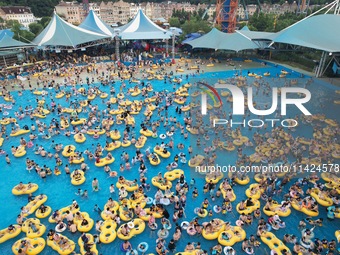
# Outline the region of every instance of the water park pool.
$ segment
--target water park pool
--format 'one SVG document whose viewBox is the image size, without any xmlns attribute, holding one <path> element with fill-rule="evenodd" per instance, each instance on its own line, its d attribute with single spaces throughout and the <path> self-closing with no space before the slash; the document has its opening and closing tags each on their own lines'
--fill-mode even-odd
<svg viewBox="0 0 340 255">
<path fill-rule="evenodd" d="M 101 219 L 100 214 L 92 209 L 96 203 L 102 210 L 110 195 L 109 188 L 110 184 L 116 184 L 118 178 L 108 178 L 102 167 L 96 167 L 94 161 L 86 160 L 90 168 L 86 173 L 86 182 L 80 186 L 75 186 L 71 184 L 69 176 L 63 171 L 63 167 L 68 164 L 67 159 L 61 156 L 64 165 L 60 166 L 62 174 L 57 176 L 53 174 L 42 180 L 34 171 L 28 172 L 24 163 L 27 157 L 42 165 L 46 165 L 52 169 L 56 166 L 54 158 L 44 158 L 35 154 L 32 147 L 23 158 L 11 158 L 11 164 L 7 165 L 5 161 L 5 155 L 2 155 L 0 177 L 2 181 L 0 187 L 0 199 L 2 203 L 0 210 L 1 219 L 0 224 L 0 229 L 6 228 L 10 224 L 14 224 L 22 206 L 27 205 L 27 196 L 14 196 L 10 190 L 21 181 L 25 183 L 31 182 L 39 184 L 39 189 L 34 195 L 45 194 L 49 197 L 45 204 L 56 210 L 71 204 L 73 199 L 76 199 L 82 212 L 87 212 L 94 221 Z M 339 122 L 340 116 L 338 106 L 332 102 L 339 99 L 339 94 L 335 93 L 336 87 L 318 80 L 311 80 L 310 76 L 301 78 L 301 74 L 280 66 L 268 65 L 262 68 L 256 68 L 242 71 L 245 76 L 248 71 L 258 73 L 270 72 L 272 76 L 261 78 L 272 86 L 282 87 L 292 79 L 297 79 L 300 87 L 307 86 L 313 97 L 305 106 L 314 114 L 326 114 L 327 118 L 334 119 Z M 208 194 L 203 194 L 202 188 L 205 182 L 204 176 L 196 173 L 186 164 L 179 163 L 178 168 L 184 170 L 187 182 L 194 177 L 196 181 L 195 186 L 199 188 L 199 196 L 193 200 L 189 190 L 187 204 L 185 208 L 185 218 L 180 219 L 179 224 L 183 221 L 191 221 L 195 216 L 194 209 L 199 207 Z M 75 144 L 77 151 L 91 150 L 99 143 L 104 146 L 107 138 L 103 134 L 98 140 L 86 135 L 87 141 L 81 145 L 74 142 L 73 135 L 68 137 L 60 135 L 47 140 L 40 137 L 34 141 L 34 146 L 41 145 L 49 152 L 54 152 L 51 146 L 52 142 L 65 145 Z M 133 146 L 120 148 L 112 152 L 115 162 L 109 166 L 129 180 L 138 179 L 138 166 L 133 166 L 131 170 L 125 170 L 123 173 L 119 172 L 120 157 L 123 152 L 127 152 L 131 159 L 137 149 Z M 235 208 L 237 203 L 246 198 L 245 191 L 247 186 L 237 185 L 233 188 L 237 199 L 233 204 L 233 212 L 225 215 L 215 213 L 200 220 L 201 223 L 218 217 L 234 225 L 239 216 Z M 274 232 L 280 240 L 287 233 L 301 237 L 301 231 L 297 228 L 299 221 L 307 218 L 305 214 L 292 209 L 292 214 L 287 218 L 283 218 L 287 227 Z M 320 206 L 320 213 L 318 218 L 322 217 L 324 221 L 323 226 L 315 229 L 315 236 L 329 240 L 335 239 L 334 233 L 339 227 L 338 220 L 328 222 L 326 208 Z M 202 80 L 210 84 L 233 76 L 235 71 L 228 71 L 224 72 L 211 72 L 192 77 L 187 80 L 184 75 L 182 84 Z M 151 231 L 147 226 L 143 233 L 129 240 L 135 249 L 139 243 L 146 241 L 149 245 L 147 253 L 155 253 L 157 231 Z M 200 242 L 203 249 L 208 250 L 213 246 L 217 244 L 217 240 L 209 241 L 200 236 L 191 236 L 183 231 L 182 237 L 177 244 L 176 252 L 183 251 L 188 242 Z M 20 105 L 37 107 L 36 97 L 30 91 L 23 91 L 23 95 L 19 97 L 17 92 L 11 93 L 17 101 L 12 108 L 7 110 L 12 117 Z M 167 159 L 162 159 L 161 164 L 155 167 L 147 163 L 147 174 L 148 182 L 160 172 L 166 172 L 166 166 L 173 161 L 173 156 L 182 151 L 176 148 L 171 151 L 172 156 Z M 97 244 L 98 254 L 124 254 L 120 249 L 123 240 L 117 238 L 110 244 Z M 299 122 L 299 126 L 294 131 L 289 131 L 295 136 L 302 136 L 312 138 L 313 126 L 307 123 Z M 0 254 L 10 254 L 13 243 L 20 238 L 26 237 L 23 232 L 18 236 L 0 245 Z M 11 147 L 20 145 L 20 136 L 6 138 L 1 148 L 10 154 Z M 232 152 L 220 151 L 217 154 L 230 164 L 236 164 L 237 154 L 236 150 Z M 172 86 L 168 82 L 165 86 L 164 81 L 151 81 L 154 91 L 160 91 L 164 89 L 172 91 Z M 179 135 L 172 136 L 176 145 L 181 142 L 187 145 L 196 143 L 196 138 L 190 134 L 187 142 Z M 162 140 L 149 137 L 141 151 L 144 152 L 147 147 L 153 147 L 162 141 L 169 142 L 169 138 Z M 270 249 L 263 243 L 255 250 L 255 254 L 270 254 Z M 66 98 L 56 99 L 54 90 L 48 90 L 57 104 L 64 106 L 68 105 Z M 21 128 L 25 125 L 31 126 L 36 121 L 26 117 L 18 122 Z M 261 105 L 267 104 L 268 96 L 260 93 L 255 99 Z M 176 103 L 173 107 L 169 107 L 169 116 L 177 116 L 177 120 L 182 120 L 184 114 L 180 115 L 175 111 Z M 244 227 L 248 237 L 252 234 L 256 235 L 256 224 Z M 91 104 L 97 104 L 101 110 L 105 109 L 105 100 L 96 97 Z M 94 178 L 98 178 L 100 189 L 97 193 L 92 191 L 91 182 Z M 81 233 L 72 234 L 68 231 L 62 233 L 77 243 Z M 136 115 L 136 136 L 139 137 L 139 128 L 144 116 Z M 76 195 L 78 188 L 89 191 L 88 199 Z M 257 130 L 244 128 L 241 133 L 250 138 Z M 48 218 L 41 219 L 47 230 L 54 229 L 55 225 L 48 222 Z M 40 254 L 57 254 L 47 244 L 45 248 Z M 290 73 L 286 79 L 281 79 L 277 77 L 283 69 Z M 44 119 L 40 119 L 48 124 L 57 114 L 50 114 Z M 288 109 L 291 118 L 300 113 L 297 109 Z M 157 190 L 152 184 L 150 190 L 146 194 L 153 197 Z M 233 246 L 239 254 L 243 254 L 240 242 Z M 161 125 L 158 129 L 158 135 L 165 133 L 169 130 Z M 288 192 L 286 187 L 282 194 L 277 195 L 273 198 L 281 202 L 284 193 Z M 248 155 L 254 153 L 254 148 L 245 148 L 243 152 Z M 213 203 L 209 197 L 210 204 L 221 204 L 223 199 L 217 198 Z M 109 93 L 110 87 L 101 85 L 100 90 Z M 114 125 L 122 134 L 125 125 Z M 174 227 L 171 228 L 167 242 L 171 239 L 174 232 Z M 248 77 L 248 84 L 255 82 L 256 78 Z M 71 172 L 79 167 L 79 165 L 71 164 Z M 113 200 L 118 200 L 118 188 L 113 196 Z M 167 208 L 171 216 L 174 208 L 170 205 Z M 116 91 L 119 91 L 120 82 L 115 82 Z M 46 103 L 50 106 L 51 99 L 46 96 Z M 94 226 L 89 233 L 95 234 Z M 127 84 L 128 89 L 136 84 Z M 7 104 L 2 97 L 0 103 Z M 79 117 L 85 117 L 85 113 L 80 113 Z M 23 136 L 28 142 L 28 134 Z M 141 99 L 140 95 L 132 99 Z M 288 248 L 292 249 L 292 244 L 288 244 Z M 335 158 L 333 163 L 340 163 Z M 162 224 L 157 219 L 158 227 Z M 42 237 L 46 239 L 47 231 Z M 9 136 L 9 128 L 5 134 Z M 183 150 L 187 155 L 187 147 Z M 78 244 L 75 251 L 79 252 Z M 80 95 L 78 100 L 84 100 Z M 63 88 L 68 91 L 72 88 Z M 263 129 L 257 131 L 264 133 Z M 256 182 L 251 178 L 251 183 Z M 33 213 L 28 217 L 34 217 Z M 264 215 L 265 219 L 269 218 Z"/>
</svg>

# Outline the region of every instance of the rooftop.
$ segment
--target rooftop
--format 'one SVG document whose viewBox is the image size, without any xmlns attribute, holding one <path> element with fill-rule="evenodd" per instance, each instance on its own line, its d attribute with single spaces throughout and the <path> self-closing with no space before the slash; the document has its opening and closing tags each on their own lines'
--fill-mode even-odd
<svg viewBox="0 0 340 255">
<path fill-rule="evenodd" d="M 23 14 L 32 13 L 30 8 L 25 6 L 3 6 L 1 7 L 0 7 L 5 14 Z"/>
</svg>

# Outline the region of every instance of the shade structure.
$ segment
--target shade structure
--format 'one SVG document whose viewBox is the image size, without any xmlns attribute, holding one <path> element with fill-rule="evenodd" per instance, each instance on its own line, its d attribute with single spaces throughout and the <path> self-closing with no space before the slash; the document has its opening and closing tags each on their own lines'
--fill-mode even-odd
<svg viewBox="0 0 340 255">
<path fill-rule="evenodd" d="M 55 12 L 48 26 L 32 41 L 38 46 L 55 47 L 69 47 L 76 48 L 82 45 L 87 43 L 96 41 L 107 38 L 110 38 L 110 36 L 103 34 L 90 31 L 80 27 L 75 26 L 61 19 Z"/>
<path fill-rule="evenodd" d="M 210 32 L 198 38 L 186 43 L 190 45 L 194 48 L 209 48 L 217 50 L 227 50 L 239 52 L 239 51 L 251 49 L 257 49 L 260 47 L 249 39 L 242 35 L 238 33 L 224 33 L 220 31 L 215 28 L 213 28 Z"/>
<path fill-rule="evenodd" d="M 134 19 L 132 20 L 127 24 L 123 26 L 119 27 L 120 31 L 120 36 L 122 40 L 142 40 L 163 39 L 169 39 L 172 35 L 172 33 L 160 27 L 154 23 L 145 15 L 141 9 L 140 9 Z"/>
<path fill-rule="evenodd" d="M 26 43 L 13 39 L 10 35 L 6 34 L 4 34 L 0 40 L 0 50 L 1 50 L 20 49 L 25 48 L 35 47 L 36 46 L 30 43 Z"/>
<path fill-rule="evenodd" d="M 113 37 L 114 35 L 113 31 L 110 26 L 109 26 L 99 18 L 93 10 L 90 10 L 87 16 L 83 22 L 79 25 L 79 27 L 87 30 L 101 34 L 107 35 L 108 36 Z"/>
<path fill-rule="evenodd" d="M 218 48 L 218 49 L 223 50 L 229 50 L 239 52 L 239 51 L 257 49 L 260 47 L 252 41 L 242 35 L 238 33 L 226 33 L 224 39 L 220 41 Z"/>
<path fill-rule="evenodd" d="M 181 43 L 185 44 L 189 42 L 202 36 L 202 34 L 198 33 L 192 33 L 188 35 L 186 35 L 186 39 Z"/>
<path fill-rule="evenodd" d="M 253 41 L 256 45 L 258 45 L 260 49 L 270 48 L 269 47 L 269 46 L 272 41 L 273 36 L 275 36 L 275 33 L 267 32 L 254 31 L 250 31 L 248 27 L 246 26 L 240 30 L 236 30 L 235 32 L 240 34 L 248 39 Z"/>
<path fill-rule="evenodd" d="M 1 39 L 6 35 L 10 36 L 12 38 L 14 36 L 14 32 L 13 32 L 9 29 L 3 29 L 5 30 L 0 30 L 0 39 Z"/>
<path fill-rule="evenodd" d="M 289 27 L 277 33 L 273 36 L 272 41 L 278 43 L 282 43 L 301 46 L 320 50 L 333 53 L 340 52 L 340 34 L 339 30 L 340 24 L 340 15 L 325 14 L 313 16 L 296 23 Z"/>
<path fill-rule="evenodd" d="M 218 49 L 219 44 L 221 40 L 223 40 L 225 33 L 222 32 L 215 28 L 213 28 L 210 32 L 196 39 L 195 39 L 188 42 L 186 43 L 190 45 L 194 48 L 205 48 Z"/>
<path fill-rule="evenodd" d="M 250 40 L 257 41 L 272 41 L 273 36 L 275 36 L 275 33 L 269 32 L 268 32 L 250 31 L 249 29 L 247 30 L 238 30 L 234 31 L 244 36 Z"/>
<path fill-rule="evenodd" d="M 244 26 L 243 28 L 238 31 L 250 31 L 250 30 L 248 26 Z"/>
</svg>

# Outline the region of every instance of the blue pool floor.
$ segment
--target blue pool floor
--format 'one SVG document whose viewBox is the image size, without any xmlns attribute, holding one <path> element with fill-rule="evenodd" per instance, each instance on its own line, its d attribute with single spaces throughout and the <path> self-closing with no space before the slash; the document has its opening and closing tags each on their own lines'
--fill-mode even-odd
<svg viewBox="0 0 340 255">
<path fill-rule="evenodd" d="M 27 149 L 27 156 L 20 158 L 15 158 L 10 155 L 11 161 L 10 165 L 5 164 L 5 155 L 0 156 L 1 167 L 0 174 L 1 181 L 0 188 L 0 199 L 2 203 L 0 210 L 1 219 L 0 224 L 1 229 L 15 223 L 21 207 L 27 204 L 27 196 L 13 196 L 10 190 L 21 181 L 25 183 L 29 182 L 38 183 L 39 189 L 34 195 L 42 193 L 47 195 L 48 199 L 45 204 L 51 206 L 53 210 L 62 208 L 72 203 L 73 198 L 77 200 L 82 211 L 88 212 L 94 221 L 101 219 L 100 215 L 93 210 L 95 203 L 102 209 L 110 195 L 109 188 L 110 184 L 116 184 L 118 178 L 108 178 L 102 167 L 96 167 L 93 161 L 86 160 L 90 170 L 86 172 L 86 182 L 80 186 L 75 186 L 70 183 L 70 178 L 63 170 L 65 165 L 68 164 L 67 159 L 61 156 L 64 165 L 60 166 L 62 174 L 57 176 L 51 175 L 43 181 L 34 171 L 28 172 L 25 166 L 25 161 L 27 157 L 35 161 L 40 165 L 46 165 L 52 169 L 55 165 L 55 159 L 43 158 L 35 154 L 32 149 Z M 324 113 L 329 118 L 340 120 L 340 112 L 332 102 L 340 97 L 335 93 L 335 88 L 327 84 L 314 80 L 307 87 L 313 95 L 312 99 L 307 105 L 313 114 Z M 186 164 L 181 164 L 177 167 L 184 170 L 187 182 L 194 177 L 199 191 L 199 196 L 195 199 L 191 198 L 191 189 L 188 194 L 185 210 L 186 216 L 177 222 L 190 221 L 196 216 L 193 212 L 195 208 L 200 206 L 205 198 L 209 198 L 211 210 L 213 205 L 223 203 L 221 198 L 212 201 L 208 194 L 203 194 L 204 176 L 196 173 Z M 40 137 L 34 141 L 34 146 L 41 145 L 49 152 L 54 152 L 51 145 L 52 141 L 65 145 L 74 144 L 78 151 L 93 150 L 94 146 L 99 143 L 104 147 L 106 139 L 105 135 L 96 140 L 88 135 L 85 144 L 76 144 L 72 136 L 68 137 L 60 135 L 47 140 Z M 173 156 L 180 152 L 188 153 L 188 146 L 195 143 L 196 137 L 190 135 L 186 141 L 177 131 L 173 138 L 175 144 L 184 143 L 186 148 L 182 150 L 175 148 L 171 150 L 171 157 L 167 159 L 161 159 L 161 164 L 156 167 L 150 165 L 147 159 L 147 181 L 151 184 L 151 178 L 159 172 L 166 172 L 166 166 L 173 161 Z M 298 79 L 298 85 L 303 87 L 308 84 L 309 77 L 300 78 L 300 74 L 296 72 L 287 76 L 287 80 L 276 78 L 276 73 L 280 73 L 282 67 L 268 67 L 249 70 L 258 73 L 271 72 L 272 77 L 262 78 L 272 86 L 282 87 L 291 79 Z M 119 172 L 119 166 L 122 161 L 120 156 L 124 152 L 128 153 L 131 159 L 136 150 L 134 146 L 120 148 L 112 152 L 116 160 L 110 167 L 129 180 L 138 179 L 138 164 L 123 172 Z M 233 204 L 233 211 L 225 215 L 215 213 L 211 216 L 199 220 L 200 224 L 217 217 L 230 222 L 234 225 L 239 216 L 236 210 L 237 203 L 246 198 L 245 191 L 249 186 L 236 185 L 234 189 L 237 199 Z M 328 221 L 325 207 L 320 206 L 320 215 L 324 220 L 323 226 L 315 228 L 315 236 L 329 240 L 335 239 L 334 232 L 339 229 L 339 220 Z M 286 232 L 301 237 L 301 230 L 297 227 L 299 222 L 308 216 L 292 209 L 292 214 L 287 218 L 283 218 L 287 227 L 274 232 L 281 240 Z M 201 236 L 190 236 L 183 231 L 182 237 L 177 244 L 176 252 L 183 251 L 187 242 L 200 242 L 203 249 L 208 250 L 217 244 L 217 240 L 211 241 L 206 240 Z M 147 253 L 155 253 L 156 240 L 156 233 L 147 228 L 143 233 L 129 240 L 135 249 L 140 242 L 146 241 L 149 243 L 149 249 Z M 190 77 L 188 81 L 184 77 L 183 83 L 203 80 L 212 84 L 221 79 L 227 79 L 233 75 L 233 71 L 208 73 L 194 77 Z M 23 95 L 19 97 L 17 92 L 13 92 L 16 102 L 12 109 L 8 110 L 12 117 L 19 107 L 29 105 L 36 106 L 36 97 L 30 91 L 23 91 Z M 119 249 L 122 241 L 117 238 L 113 243 L 96 245 L 100 254 L 123 254 Z M 312 137 L 313 129 L 312 125 L 300 123 L 293 135 L 298 136 Z M 10 154 L 11 147 L 19 145 L 20 137 L 24 137 L 28 142 L 28 135 L 12 137 L 5 141 L 1 148 Z M 19 236 L 0 245 L 0 254 L 11 254 L 11 248 L 13 243 L 20 238 L 26 237 L 22 232 Z M 237 152 L 219 151 L 218 155 L 230 164 L 235 165 L 237 157 Z M 150 81 L 155 91 L 167 90 L 172 91 L 172 86 L 168 82 L 165 86 L 164 81 Z M 141 150 L 144 154 L 147 147 L 153 148 L 157 143 L 170 141 L 169 136 L 164 140 L 150 138 Z M 177 105 L 175 104 L 168 109 L 168 116 L 175 116 L 183 124 L 184 113 L 178 114 L 175 110 Z M 138 138 L 140 125 L 144 118 L 143 108 L 140 115 L 135 116 L 136 124 L 136 135 Z M 244 228 L 248 237 L 256 233 L 257 219 L 253 224 Z M 263 243 L 256 249 L 255 254 L 270 254 L 268 247 Z M 69 105 L 65 97 L 61 99 L 54 99 L 55 94 L 54 90 L 49 90 L 55 102 L 64 106 Z M 97 193 L 92 191 L 91 182 L 95 177 L 99 180 L 100 189 Z M 104 102 L 109 99 L 102 100 L 98 97 L 91 103 L 99 106 L 101 110 L 105 109 Z M 30 126 L 36 122 L 26 117 L 18 122 L 22 128 L 25 124 Z M 72 234 L 65 230 L 64 234 L 77 243 L 80 233 Z M 89 196 L 85 198 L 76 195 L 77 189 L 88 190 Z M 251 138 L 257 130 L 243 129 L 242 134 Z M 282 201 L 284 194 L 288 192 L 288 187 L 280 194 L 276 194 L 273 198 L 278 201 Z M 56 254 L 50 247 L 46 246 L 41 255 Z M 266 104 L 267 96 L 260 93 L 258 100 L 259 104 Z M 56 224 L 50 224 L 47 219 L 40 220 L 49 229 L 54 229 Z M 145 193 L 152 198 L 157 190 L 152 184 L 151 189 Z M 49 123 L 57 115 L 49 114 L 42 122 Z M 161 125 L 158 130 L 158 134 L 166 133 L 169 127 Z M 233 246 L 239 254 L 243 254 L 240 242 Z M 244 148 L 243 153 L 249 155 L 254 152 L 254 148 Z M 290 112 L 291 118 L 300 113 L 295 108 Z M 118 188 L 112 196 L 113 200 L 118 200 Z M 109 87 L 100 86 L 100 90 L 109 93 Z M 124 124 L 112 127 L 119 129 L 123 134 Z M 165 241 L 169 242 L 174 232 L 174 227 Z M 167 207 L 170 214 L 170 220 L 173 212 L 173 205 Z M 74 164 L 70 166 L 72 172 L 80 166 Z M 115 87 L 117 92 L 119 90 L 120 82 L 116 82 Z M 251 84 L 256 80 L 250 77 L 247 84 Z M 88 113 L 79 113 L 79 117 L 86 117 Z M 1 105 L 9 103 L 0 98 Z M 46 97 L 46 103 L 50 104 L 51 98 Z M 156 119 L 156 112 L 153 113 L 152 121 Z M 259 130 L 260 133 L 269 132 L 269 130 Z M 127 89 L 136 85 L 128 84 Z M 89 233 L 95 233 L 94 227 Z M 141 96 L 132 99 L 140 100 Z M 291 250 L 293 245 L 287 244 Z M 86 99 L 79 96 L 79 100 Z M 10 133 L 8 127 L 6 135 Z M 293 179 L 290 185 L 297 180 Z M 157 220 L 159 227 L 161 221 Z M 245 75 L 248 70 L 243 70 Z M 75 251 L 79 251 L 78 245 Z M 262 206 L 266 203 L 261 201 Z M 264 215 L 265 219 L 269 218 Z M 336 161 L 332 163 L 340 163 Z"/>
</svg>

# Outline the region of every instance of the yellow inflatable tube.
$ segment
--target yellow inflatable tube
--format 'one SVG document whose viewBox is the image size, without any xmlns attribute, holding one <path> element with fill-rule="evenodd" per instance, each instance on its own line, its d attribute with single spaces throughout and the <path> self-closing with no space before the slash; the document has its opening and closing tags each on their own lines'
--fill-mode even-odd
<svg viewBox="0 0 340 255">
<path fill-rule="evenodd" d="M 85 158 L 84 160 L 84 157 L 80 157 L 82 158 L 73 158 L 70 163 L 73 164 L 82 164 L 80 163 L 84 162 Z"/>
<path fill-rule="evenodd" d="M 84 134 L 75 134 L 74 137 L 75 142 L 80 143 L 84 143 L 86 140 L 86 138 Z"/>
<path fill-rule="evenodd" d="M 291 209 L 288 207 L 286 207 L 285 211 L 280 210 L 281 204 L 280 204 L 276 201 L 273 200 L 272 202 L 272 206 L 271 206 L 270 210 L 265 210 L 267 209 L 263 208 L 263 212 L 268 216 L 274 216 L 276 214 L 281 217 L 288 217 L 291 213 Z"/>
<path fill-rule="evenodd" d="M 13 157 L 24 157 L 22 156 L 26 155 L 26 151 L 24 146 L 20 146 L 13 155 L 15 156 Z"/>
<path fill-rule="evenodd" d="M 71 182 L 72 184 L 78 186 L 76 185 L 80 185 L 84 183 L 86 179 L 85 176 L 84 172 L 82 170 L 78 170 L 79 174 L 79 176 L 75 176 L 75 171 L 72 172 L 70 176 L 71 178 Z"/>
<path fill-rule="evenodd" d="M 245 179 L 240 179 L 236 177 L 234 180 L 235 180 L 235 182 L 241 185 L 247 185 L 250 181 L 250 180 L 249 176 L 246 176 Z"/>
<path fill-rule="evenodd" d="M 144 209 L 146 213 L 146 215 L 144 216 L 139 216 L 139 218 L 145 221 L 148 221 L 150 218 L 151 213 L 157 220 L 158 219 L 159 219 L 163 217 L 163 214 L 159 212 L 151 212 L 150 209 L 151 208 L 146 208 Z"/>
<path fill-rule="evenodd" d="M 234 226 L 229 229 L 220 233 L 218 237 L 218 241 L 221 245 L 226 246 L 233 246 L 235 243 L 243 241 L 246 237 L 246 233 L 242 228 L 237 226 Z M 222 237 L 226 235 L 229 239 L 227 240 Z"/>
<path fill-rule="evenodd" d="M 91 248 L 90 250 L 92 253 L 93 254 L 97 255 L 98 253 L 98 251 L 96 247 L 96 243 L 94 242 L 94 238 L 92 234 L 86 234 L 86 236 L 88 239 L 89 240 L 88 243 L 91 244 Z M 86 253 L 86 250 L 84 248 L 84 243 L 81 238 L 81 236 L 78 240 L 78 244 L 80 248 L 80 253 L 83 255 L 87 254 Z"/>
<path fill-rule="evenodd" d="M 211 183 L 210 182 L 214 184 L 216 184 L 221 180 L 222 180 L 224 176 L 223 173 L 224 172 L 216 172 L 216 175 L 215 173 L 212 173 L 206 174 L 205 180 L 207 183 Z M 218 176 L 217 174 L 218 173 Z"/>
<path fill-rule="evenodd" d="M 71 205 L 64 207 L 59 210 L 60 213 L 63 219 L 67 211 L 72 212 L 74 214 L 80 210 L 80 209 L 79 205 L 77 208 L 75 208 Z M 56 222 L 53 218 L 52 220 L 52 215 L 51 215 L 48 220 L 50 224 L 51 223 L 56 223 Z"/>
<path fill-rule="evenodd" d="M 339 244 L 340 240 L 340 230 L 336 230 L 338 231 L 335 231 L 335 236 Z"/>
<path fill-rule="evenodd" d="M 127 181 L 127 180 L 125 181 L 129 183 L 127 183 L 123 184 L 119 182 L 116 183 L 116 186 L 119 190 L 122 187 L 124 187 L 126 191 L 131 192 L 132 192 L 138 189 L 138 183 L 136 183 L 132 185 L 132 181 Z"/>
<path fill-rule="evenodd" d="M 104 129 L 98 130 L 100 129 L 90 129 L 92 130 L 88 130 L 87 133 L 87 134 L 92 135 L 100 135 L 105 134 L 106 131 Z"/>
<path fill-rule="evenodd" d="M 49 206 L 45 206 L 47 207 L 45 212 L 43 214 L 39 208 L 36 210 L 35 215 L 36 217 L 42 219 L 40 218 L 44 218 L 48 217 L 48 215 L 52 212 L 52 208 Z"/>
<path fill-rule="evenodd" d="M 207 240 L 213 240 L 217 239 L 221 232 L 224 231 L 225 228 L 224 221 L 220 219 L 214 219 L 214 222 L 219 222 L 220 226 L 215 232 L 211 233 L 207 233 L 206 229 L 203 229 L 202 232 L 202 236 Z"/>
<path fill-rule="evenodd" d="M 174 255 L 195 255 L 199 254 L 202 250 L 197 249 L 193 251 L 189 251 L 179 252 Z"/>
<path fill-rule="evenodd" d="M 161 161 L 158 155 L 158 154 L 154 154 L 155 158 L 156 156 L 156 161 L 154 161 L 151 155 L 147 158 L 149 158 L 149 162 L 150 164 L 156 166 L 154 165 L 158 165 L 162 162 Z"/>
<path fill-rule="evenodd" d="M 37 184 L 33 183 L 28 183 L 30 184 L 23 184 L 23 188 L 22 186 L 21 188 L 19 184 L 12 188 L 12 194 L 17 195 L 29 194 L 34 192 L 37 191 L 39 186 Z"/>
<path fill-rule="evenodd" d="M 228 197 L 227 196 L 227 192 L 223 187 L 223 183 L 221 183 L 220 186 L 221 191 L 224 198 Z M 232 197 L 230 198 L 230 202 L 232 202 L 236 200 L 236 196 L 233 189 L 230 187 L 232 193 Z"/>
<path fill-rule="evenodd" d="M 62 154 L 64 157 L 69 157 L 73 155 L 75 150 L 76 150 L 76 147 L 73 145 L 68 145 L 64 147 Z"/>
<path fill-rule="evenodd" d="M 296 200 L 292 200 L 291 204 L 294 209 L 298 211 L 302 212 L 307 215 L 313 217 L 317 217 L 319 214 L 318 210 L 317 212 L 316 212 L 308 209 L 304 207 L 300 208 L 300 206 Z"/>
<path fill-rule="evenodd" d="M 85 123 L 86 122 L 86 118 L 80 118 L 79 120 L 75 120 L 71 121 L 71 125 L 76 126 L 77 125 L 81 125 Z"/>
<path fill-rule="evenodd" d="M 35 218 L 30 218 L 25 221 L 22 226 L 22 231 L 25 232 L 28 238 L 34 238 L 42 236 L 45 233 L 46 229 L 45 225 L 41 224 L 39 219 Z M 33 232 L 32 227 L 31 229 L 30 224 L 34 224 L 37 230 L 36 232 Z"/>
<path fill-rule="evenodd" d="M 204 160 L 205 159 L 203 155 L 198 155 L 193 158 L 189 160 L 188 165 L 191 167 L 195 167 L 200 165 Z"/>
<path fill-rule="evenodd" d="M 260 201 L 258 200 L 253 200 L 254 205 L 253 206 L 249 206 L 244 209 L 245 210 L 240 210 L 239 208 L 241 203 L 237 204 L 236 209 L 239 214 L 243 214 L 248 215 L 252 213 L 256 210 L 260 208 Z"/>
<path fill-rule="evenodd" d="M 13 224 L 14 230 L 9 232 L 7 228 L 0 230 L 0 244 L 6 242 L 8 240 L 13 238 L 17 236 L 21 233 L 21 229 L 22 230 L 20 225 L 15 224 L 14 226 Z"/>
<path fill-rule="evenodd" d="M 120 226 L 117 232 L 117 235 L 119 239 L 124 240 L 128 240 L 137 235 L 142 233 L 144 230 L 146 225 L 144 221 L 138 218 L 133 220 L 128 223 L 127 222 L 128 226 L 131 226 L 130 231 L 126 236 L 121 233 L 121 230 L 124 225 L 124 224 Z"/>
<path fill-rule="evenodd" d="M 47 201 L 47 196 L 45 195 L 38 195 L 40 196 L 36 196 L 33 201 L 29 202 L 25 207 L 25 209 L 28 211 L 22 215 L 26 217 L 31 214 L 32 214 L 43 204 Z"/>
<path fill-rule="evenodd" d="M 165 173 L 164 176 L 167 180 L 172 181 L 176 180 L 174 179 L 179 179 L 183 173 L 184 176 L 184 171 L 180 169 L 176 169 Z"/>
<path fill-rule="evenodd" d="M 67 237 L 62 235 L 58 233 L 59 236 L 62 237 L 67 241 L 68 247 L 67 249 L 62 249 L 55 241 L 47 239 L 47 245 L 49 246 L 59 254 L 62 255 L 66 255 L 71 254 L 74 250 L 76 245 L 75 244 L 72 240 L 68 239 Z"/>
<path fill-rule="evenodd" d="M 171 154 L 170 151 L 167 151 L 165 154 L 160 147 L 160 149 L 158 149 L 154 148 L 154 152 L 158 154 L 160 156 L 164 158 L 169 158 Z"/>
<path fill-rule="evenodd" d="M 89 232 L 92 228 L 94 224 L 94 223 L 93 219 L 91 219 L 88 213 L 84 212 L 80 212 L 81 216 L 82 216 L 81 219 L 77 219 L 76 215 L 74 218 L 74 221 L 77 226 L 78 231 L 83 232 Z M 83 225 L 82 224 L 82 219 L 86 219 L 88 223 L 89 224 Z"/>
<path fill-rule="evenodd" d="M 278 255 L 283 255 L 282 251 L 286 250 L 290 255 L 291 253 L 288 247 L 272 233 L 270 232 L 266 232 L 261 235 L 261 240 L 266 244 L 267 244 L 270 249 L 275 251 Z"/>
<path fill-rule="evenodd" d="M 259 187 L 260 185 L 256 183 L 257 184 L 251 184 L 248 189 L 247 189 L 245 193 L 246 193 L 247 197 L 252 198 L 257 200 L 260 199 L 261 195 L 263 194 L 264 190 L 262 187 Z M 252 187 L 254 190 L 254 188 L 258 188 L 256 192 L 253 195 L 251 192 Z"/>
<path fill-rule="evenodd" d="M 12 251 L 14 254 L 18 254 L 18 250 L 19 250 L 21 246 L 21 242 L 25 240 L 28 244 L 29 243 L 30 248 L 27 249 L 26 254 L 29 255 L 35 255 L 40 253 L 45 247 L 46 243 L 44 239 L 39 237 L 37 238 L 32 239 L 30 238 L 24 238 L 20 239 L 14 243 L 12 247 Z"/>
<path fill-rule="evenodd" d="M 108 151 L 112 151 L 120 147 L 121 147 L 121 142 L 119 141 L 114 141 L 116 142 L 112 142 L 108 144 L 109 145 L 105 147 L 105 150 Z"/>
<path fill-rule="evenodd" d="M 157 187 L 162 190 L 171 189 L 172 185 L 172 183 L 168 180 L 167 179 L 166 183 L 160 182 L 158 181 L 158 177 L 153 177 L 152 180 L 152 184 L 156 187 Z"/>
<path fill-rule="evenodd" d="M 328 207 L 333 205 L 333 201 L 327 194 L 321 195 L 321 191 L 317 188 L 313 188 L 312 190 L 311 188 L 311 192 L 310 194 L 319 204 L 323 206 Z"/>
<path fill-rule="evenodd" d="M 115 158 L 113 157 L 110 159 L 108 159 L 105 157 L 106 158 L 102 158 L 98 161 L 100 162 L 95 162 L 95 165 L 98 167 L 100 167 L 111 164 L 115 161 Z"/>
<path fill-rule="evenodd" d="M 16 133 L 11 133 L 10 136 L 17 136 L 29 133 L 30 132 L 29 128 L 28 130 L 21 129 L 15 132 Z"/>
<path fill-rule="evenodd" d="M 141 134 L 147 137 L 151 137 L 153 134 L 154 133 L 150 130 L 145 130 L 145 132 L 142 128 L 140 131 L 140 135 Z"/>
<path fill-rule="evenodd" d="M 121 138 L 121 135 L 119 131 L 111 131 L 110 134 L 110 138 L 114 140 L 117 140 Z"/>
</svg>

